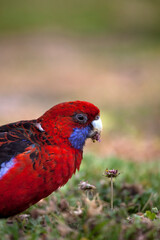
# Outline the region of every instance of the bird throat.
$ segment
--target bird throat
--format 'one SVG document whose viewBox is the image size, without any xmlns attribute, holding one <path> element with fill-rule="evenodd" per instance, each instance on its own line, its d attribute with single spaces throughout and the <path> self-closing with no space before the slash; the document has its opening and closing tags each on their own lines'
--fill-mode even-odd
<svg viewBox="0 0 160 240">
<path fill-rule="evenodd" d="M 89 126 L 87 126 L 83 128 L 74 128 L 72 133 L 69 138 L 69 140 L 73 148 L 80 150 L 82 150 L 84 145 L 85 145 L 85 142 L 88 136 L 90 131 L 91 131 L 91 127 Z"/>
</svg>

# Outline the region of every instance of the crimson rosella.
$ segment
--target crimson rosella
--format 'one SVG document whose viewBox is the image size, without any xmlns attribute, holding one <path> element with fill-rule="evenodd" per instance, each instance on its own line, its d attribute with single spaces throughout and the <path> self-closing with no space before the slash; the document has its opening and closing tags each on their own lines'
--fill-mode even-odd
<svg viewBox="0 0 160 240">
<path fill-rule="evenodd" d="M 67 102 L 56 105 L 43 114 L 42 116 L 35 120 L 20 121 L 15 123 L 11 123 L 0 127 L 0 216 L 1 218 L 15 215 L 23 211 L 43 198 L 47 197 L 49 195 L 54 191 L 66 183 L 75 171 L 79 169 L 82 158 L 83 151 L 83 147 L 87 138 L 90 138 L 94 141 L 99 140 L 102 127 L 102 123 L 99 115 L 100 113 L 99 109 L 91 103 L 82 101 L 74 101 L 72 102 Z"/>
</svg>

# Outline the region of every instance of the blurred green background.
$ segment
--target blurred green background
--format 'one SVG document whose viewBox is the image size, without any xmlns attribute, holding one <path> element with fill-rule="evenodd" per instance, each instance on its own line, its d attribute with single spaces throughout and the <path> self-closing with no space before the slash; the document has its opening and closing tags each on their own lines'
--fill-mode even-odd
<svg viewBox="0 0 160 240">
<path fill-rule="evenodd" d="M 0 93 L 0 109 L 1 113 L 0 124 L 19 120 L 36 118 L 53 105 L 62 101 L 75 100 L 86 100 L 98 105 L 101 110 L 104 128 L 101 144 L 95 145 L 88 144 L 87 149 L 103 155 L 116 155 L 135 160 L 148 160 L 160 157 L 160 142 L 159 138 L 160 128 L 160 15 L 160 2 L 145 0 L 138 1 L 116 0 L 112 1 L 92 0 L 80 1 L 76 0 L 60 1 L 49 0 L 45 1 L 0 0 L 0 77 L 1 84 Z"/>
</svg>

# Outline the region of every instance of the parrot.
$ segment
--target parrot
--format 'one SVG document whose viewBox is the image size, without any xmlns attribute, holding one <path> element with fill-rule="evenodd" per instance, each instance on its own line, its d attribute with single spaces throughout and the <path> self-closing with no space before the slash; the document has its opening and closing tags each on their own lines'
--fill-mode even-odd
<svg viewBox="0 0 160 240">
<path fill-rule="evenodd" d="M 39 118 L 31 120 L 24 120 L 0 126 L 0 218 L 7 218 L 19 214 L 42 199 L 48 196 L 57 189 L 66 184 L 71 177 L 80 167 L 81 161 L 83 157 L 83 148 L 87 139 L 90 138 L 94 141 L 100 141 L 102 126 L 102 122 L 100 116 L 100 109 L 91 103 L 84 101 L 77 100 L 73 101 L 60 103 L 52 107 L 41 116 Z"/>
</svg>

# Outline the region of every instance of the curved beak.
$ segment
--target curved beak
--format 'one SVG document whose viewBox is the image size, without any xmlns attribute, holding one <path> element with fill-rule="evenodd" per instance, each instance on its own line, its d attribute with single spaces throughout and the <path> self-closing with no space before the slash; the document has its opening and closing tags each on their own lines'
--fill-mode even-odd
<svg viewBox="0 0 160 240">
<path fill-rule="evenodd" d="M 93 128 L 92 129 L 90 132 L 88 137 L 92 139 L 94 141 L 92 142 L 99 141 L 100 141 L 100 137 L 102 129 L 102 122 L 100 118 L 99 116 L 99 118 L 92 121 L 91 124 Z"/>
</svg>

